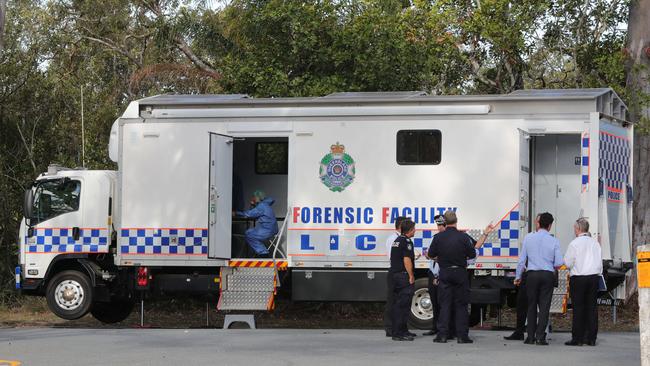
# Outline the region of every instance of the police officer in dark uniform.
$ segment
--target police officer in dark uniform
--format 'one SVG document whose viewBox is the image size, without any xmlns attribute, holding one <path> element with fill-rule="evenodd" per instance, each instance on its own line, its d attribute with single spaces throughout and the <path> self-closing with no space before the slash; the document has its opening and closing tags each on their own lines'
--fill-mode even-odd
<svg viewBox="0 0 650 366">
<path fill-rule="evenodd" d="M 411 301 L 414 293 L 414 263 L 415 259 L 413 243 L 411 239 L 415 233 L 415 225 L 412 220 L 408 219 L 401 222 L 401 234 L 394 242 L 391 249 L 391 254 L 389 276 L 392 276 L 394 293 L 393 297 L 392 314 L 392 340 L 397 341 L 412 341 L 414 339 L 408 331 L 407 322 L 410 310 Z"/>
<path fill-rule="evenodd" d="M 457 340 L 458 343 L 474 343 L 468 336 L 468 318 L 467 305 L 469 301 L 469 279 L 467 271 L 467 260 L 475 258 L 477 254 L 477 250 L 483 243 L 493 228 L 490 224 L 478 243 L 465 233 L 458 231 L 456 213 L 448 210 L 444 215 L 446 226 L 445 231 L 434 236 L 428 254 L 429 258 L 437 258 L 440 269 L 438 292 L 438 297 L 440 308 L 440 313 L 438 323 L 438 334 L 433 341 L 437 343 L 446 343 L 449 335 L 449 325 L 451 320 L 452 307 L 454 308 Z"/>
</svg>

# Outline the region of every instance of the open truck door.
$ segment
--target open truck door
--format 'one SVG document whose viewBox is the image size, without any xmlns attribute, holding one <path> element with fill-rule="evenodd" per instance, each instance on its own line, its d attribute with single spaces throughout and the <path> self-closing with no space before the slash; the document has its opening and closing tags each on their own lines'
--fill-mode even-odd
<svg viewBox="0 0 650 366">
<path fill-rule="evenodd" d="M 209 232 L 208 255 L 209 258 L 230 259 L 231 255 L 232 206 L 233 140 L 231 136 L 222 135 L 210 132 L 209 202 L 208 209 L 209 224 L 208 228 Z"/>
<path fill-rule="evenodd" d="M 529 204 L 530 200 L 530 133 L 519 129 L 519 216 L 519 232 L 520 230 L 519 241 L 523 240 L 523 235 L 531 230 L 530 217 L 531 213 Z"/>
</svg>

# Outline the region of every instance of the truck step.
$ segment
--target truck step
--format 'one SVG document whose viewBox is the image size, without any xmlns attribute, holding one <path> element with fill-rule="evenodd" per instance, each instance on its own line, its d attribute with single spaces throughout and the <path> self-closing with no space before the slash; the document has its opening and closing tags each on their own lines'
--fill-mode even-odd
<svg viewBox="0 0 650 366">
<path fill-rule="evenodd" d="M 270 310 L 274 293 L 273 291 L 268 291 L 264 292 L 258 291 L 247 291 L 249 292 L 238 291 L 234 292 L 230 291 L 224 291 L 221 295 L 219 302 L 218 310 Z"/>
<path fill-rule="evenodd" d="M 275 276 L 275 269 L 272 267 L 262 267 L 258 268 L 254 267 L 234 267 L 233 270 L 233 274 L 245 276 L 245 275 L 268 276 Z"/>
<path fill-rule="evenodd" d="M 550 311 L 550 313 L 560 313 L 562 314 L 566 313 L 569 293 L 569 270 L 563 269 L 558 271 L 558 286 L 554 288 Z"/>
<path fill-rule="evenodd" d="M 273 267 L 268 268 L 260 267 L 232 267 L 221 269 L 221 294 L 218 306 L 218 310 L 271 310 L 273 307 L 276 284 L 276 269 Z"/>
<path fill-rule="evenodd" d="M 567 296 L 564 294 L 554 294 L 552 298 L 550 310 L 550 313 L 558 313 L 562 314 L 566 312 L 566 302 Z"/>
<path fill-rule="evenodd" d="M 237 292 L 260 291 L 268 291 L 274 289 L 274 276 L 264 275 L 249 275 L 251 274 L 241 275 L 233 274 L 227 276 L 227 291 Z"/>
</svg>

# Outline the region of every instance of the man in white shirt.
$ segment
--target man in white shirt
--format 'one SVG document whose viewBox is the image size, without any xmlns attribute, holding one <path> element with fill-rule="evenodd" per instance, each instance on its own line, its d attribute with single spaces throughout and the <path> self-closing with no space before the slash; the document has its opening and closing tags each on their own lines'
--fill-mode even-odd
<svg viewBox="0 0 650 366">
<path fill-rule="evenodd" d="M 392 277 L 389 273 L 387 276 L 387 296 L 384 314 L 384 323 L 386 335 L 388 337 L 392 337 L 392 328 L 391 311 L 393 300 L 393 288 Z M 401 224 L 407 217 L 400 216 L 395 219 L 395 231 L 389 235 L 389 236 L 386 240 L 386 253 L 389 265 L 390 265 L 390 257 L 392 246 L 396 239 L 401 235 L 400 228 Z"/>
<path fill-rule="evenodd" d="M 580 346 L 584 344 L 595 347 L 598 321 L 597 304 L 598 286 L 600 277 L 602 273 L 602 256 L 600 244 L 589 235 L 589 223 L 585 218 L 579 218 L 574 225 L 575 239 L 570 243 L 564 258 L 565 265 L 570 269 L 570 294 L 573 307 L 572 334 L 572 339 L 564 344 L 571 346 Z"/>
</svg>

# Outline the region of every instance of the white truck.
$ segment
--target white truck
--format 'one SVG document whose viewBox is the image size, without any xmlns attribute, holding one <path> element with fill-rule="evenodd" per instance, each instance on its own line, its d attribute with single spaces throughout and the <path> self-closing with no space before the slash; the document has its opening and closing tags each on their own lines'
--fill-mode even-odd
<svg viewBox="0 0 650 366">
<path fill-rule="evenodd" d="M 323 97 L 258 99 L 240 95 L 160 95 L 132 102 L 112 126 L 108 151 L 117 171 L 93 171 L 52 166 L 32 183 L 25 195 L 24 219 L 20 229 L 20 264 L 16 269 L 16 285 L 23 293 L 46 297 L 52 312 L 65 319 L 76 319 L 90 312 L 104 323 L 126 319 L 138 298 L 163 294 L 205 294 L 217 297 L 219 310 L 272 310 L 279 285 L 296 301 L 385 301 L 388 262 L 384 243 L 397 216 L 410 216 L 416 223 L 415 250 L 425 250 L 435 232 L 433 216 L 450 209 L 458 213 L 460 227 L 476 237 L 490 220 L 500 227 L 490 235 L 471 271 L 471 304 L 513 305 L 515 289 L 512 282 L 523 235 L 532 229 L 531 217 L 548 210 L 556 218 L 552 231 L 565 249 L 572 238 L 572 225 L 578 217 L 587 217 L 603 248 L 607 280 L 613 299 L 625 299 L 635 285 L 632 277 L 631 213 L 633 125 L 626 121 L 626 106 L 610 88 L 575 90 L 527 90 L 505 95 L 467 96 L 429 96 L 422 92 L 338 93 Z M 249 258 L 242 234 L 253 223 L 232 218 L 232 210 L 245 208 L 245 198 L 258 189 L 275 199 L 274 209 L 282 230 L 268 243 L 274 258 L 264 259 Z M 412 304 L 411 325 L 424 328 L 431 323 L 432 310 L 426 287 L 427 260 L 423 257 L 416 262 L 416 292 Z M 566 290 L 557 290 L 555 307 L 566 305 Z"/>
</svg>

